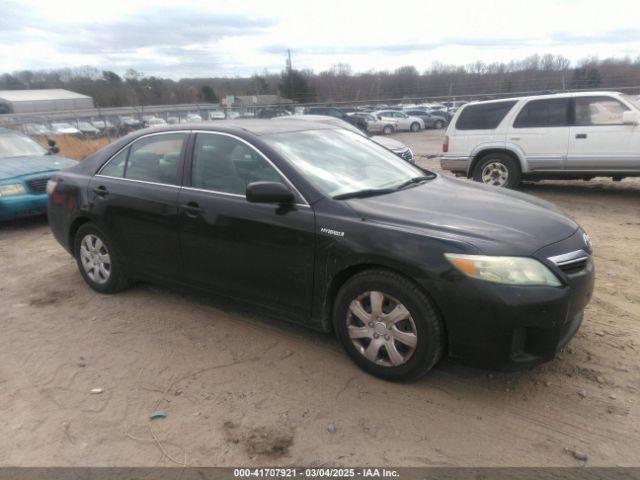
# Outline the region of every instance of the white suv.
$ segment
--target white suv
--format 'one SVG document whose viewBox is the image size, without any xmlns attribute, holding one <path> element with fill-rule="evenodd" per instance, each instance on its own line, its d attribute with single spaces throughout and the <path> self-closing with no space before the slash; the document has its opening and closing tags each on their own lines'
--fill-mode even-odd
<svg viewBox="0 0 640 480">
<path fill-rule="evenodd" d="M 640 110 L 633 100 L 616 92 L 580 92 L 496 100 L 468 104 L 459 109 L 447 129 L 443 147 L 442 168 L 486 184 L 514 188 L 523 179 L 590 179 L 597 176 L 606 176 L 618 180 L 628 176 L 640 176 Z"/>
</svg>

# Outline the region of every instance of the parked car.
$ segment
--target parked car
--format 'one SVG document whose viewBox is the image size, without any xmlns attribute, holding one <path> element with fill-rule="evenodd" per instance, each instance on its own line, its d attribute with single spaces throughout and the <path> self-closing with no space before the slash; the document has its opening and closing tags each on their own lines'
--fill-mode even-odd
<svg viewBox="0 0 640 480">
<path fill-rule="evenodd" d="M 393 119 L 387 118 L 379 118 L 372 114 L 359 112 L 351 115 L 356 116 L 363 119 L 366 123 L 366 132 L 371 133 L 382 133 L 386 135 L 392 134 L 397 130 L 398 126 L 398 122 Z"/>
<path fill-rule="evenodd" d="M 461 108 L 447 129 L 443 147 L 442 168 L 490 185 L 513 188 L 518 186 L 521 179 L 588 179 L 604 176 L 619 180 L 627 176 L 640 176 L 640 109 L 621 94 L 612 92 L 580 92 L 526 97 L 471 103 Z"/>
<path fill-rule="evenodd" d="M 363 131 L 366 131 L 368 126 L 366 121 L 359 116 L 355 115 L 349 115 L 342 109 L 335 107 L 324 107 L 318 106 L 316 107 L 309 107 L 306 113 L 312 115 L 323 115 L 338 118 L 351 124 Z"/>
<path fill-rule="evenodd" d="M 97 138 L 100 134 L 100 130 L 87 121 L 77 121 L 77 127 L 81 134 L 86 137 Z"/>
<path fill-rule="evenodd" d="M 420 117 L 410 116 L 402 112 L 393 110 L 381 110 L 374 112 L 374 115 L 380 119 L 390 119 L 397 122 L 397 131 L 407 131 L 416 132 L 425 128 L 424 122 Z"/>
<path fill-rule="evenodd" d="M 288 116 L 292 113 L 284 108 L 276 107 L 270 108 L 272 107 L 267 107 L 259 109 L 256 116 L 260 119 L 270 119 L 275 117 Z"/>
<path fill-rule="evenodd" d="M 202 122 L 202 117 L 198 114 L 188 114 L 186 118 L 186 122 L 189 123 L 198 123 Z"/>
<path fill-rule="evenodd" d="M 51 124 L 51 128 L 53 135 L 71 135 L 80 136 L 81 134 L 80 130 L 68 123 L 64 122 L 56 122 Z"/>
<path fill-rule="evenodd" d="M 52 130 L 45 125 L 41 124 L 33 123 L 28 123 L 23 125 L 23 130 L 26 135 L 33 136 L 48 136 L 53 134 Z"/>
<path fill-rule="evenodd" d="M 224 111 L 219 110 L 209 111 L 209 119 L 212 120 L 222 120 L 226 119 L 226 116 Z"/>
<path fill-rule="evenodd" d="M 179 117 L 175 116 L 168 116 L 167 119 L 167 123 L 170 124 L 179 124 L 180 122 L 180 121 Z"/>
<path fill-rule="evenodd" d="M 155 127 L 165 125 L 168 123 L 164 120 L 165 119 L 155 117 L 148 119 L 146 122 L 148 127 Z"/>
<path fill-rule="evenodd" d="M 46 184 L 52 173 L 63 168 L 75 165 L 77 161 L 55 155 L 59 150 L 52 140 L 48 151 L 37 142 L 24 134 L 0 127 L 0 222 L 20 217 L 44 214 L 46 210 Z"/>
<path fill-rule="evenodd" d="M 338 127 L 308 122 L 240 120 L 202 125 L 197 133 L 188 125 L 136 132 L 106 147 L 72 168 L 57 173 L 49 183 L 48 220 L 56 240 L 75 257 L 82 278 L 98 293 L 116 293 L 136 278 L 192 286 L 263 307 L 278 316 L 324 331 L 334 331 L 349 356 L 366 371 L 383 378 L 395 380 L 415 378 L 430 370 L 445 354 L 476 365 L 510 370 L 531 367 L 550 360 L 577 332 L 593 289 L 594 274 L 589 236 L 549 202 L 503 189 L 491 189 L 417 168 L 360 135 Z"/>
<path fill-rule="evenodd" d="M 334 126 L 346 129 L 353 132 L 366 137 L 380 145 L 390 150 L 402 159 L 411 163 L 415 163 L 414 155 L 411 149 L 397 140 L 390 138 L 378 135 L 369 136 L 369 134 L 362 131 L 348 122 L 331 116 L 317 115 L 304 115 L 300 116 L 282 117 L 282 120 L 289 119 L 295 121 L 306 121 Z"/>
<path fill-rule="evenodd" d="M 455 112 L 451 113 L 448 108 L 445 108 L 441 109 L 434 109 L 428 110 L 428 113 L 430 113 L 435 116 L 439 116 L 444 118 L 448 124 L 451 120 L 452 119 Z"/>
<path fill-rule="evenodd" d="M 425 127 L 426 128 L 443 129 L 448 123 L 446 117 L 430 113 L 424 110 L 414 109 L 406 110 L 405 109 L 404 113 L 411 116 L 417 117 L 423 120 Z"/>
<path fill-rule="evenodd" d="M 141 121 L 133 117 L 129 116 L 123 116 L 121 117 L 120 118 L 120 126 L 126 128 L 124 129 L 135 130 L 140 128 L 143 126 Z"/>
<path fill-rule="evenodd" d="M 99 129 L 102 134 L 115 134 L 117 131 L 117 127 L 112 123 L 108 120 L 103 120 L 97 119 L 99 120 L 91 120 L 91 124 L 98 129 Z"/>
</svg>

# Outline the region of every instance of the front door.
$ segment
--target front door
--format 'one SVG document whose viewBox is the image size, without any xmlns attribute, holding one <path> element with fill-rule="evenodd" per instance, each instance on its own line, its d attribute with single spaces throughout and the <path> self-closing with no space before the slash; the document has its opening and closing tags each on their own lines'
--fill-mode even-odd
<svg viewBox="0 0 640 480">
<path fill-rule="evenodd" d="M 636 125 L 624 125 L 623 120 L 623 113 L 630 109 L 617 99 L 609 96 L 575 97 L 575 125 L 571 129 L 569 140 L 569 150 L 566 169 L 576 171 L 596 172 L 600 171 L 610 173 L 621 172 L 640 171 L 640 128 Z"/>
<path fill-rule="evenodd" d="M 125 259 L 129 270 L 162 277 L 179 275 L 182 265 L 179 250 L 178 223 L 178 209 L 177 205 L 180 181 L 181 159 L 185 150 L 184 146 L 188 132 L 173 132 L 148 135 L 135 141 L 110 160 L 90 182 L 89 195 L 92 210 L 103 222 L 108 234 L 112 237 Z"/>
<path fill-rule="evenodd" d="M 296 191 L 297 203 L 291 205 L 263 204 L 250 203 L 245 199 L 246 185 L 258 181 L 274 181 L 287 182 L 268 160 L 246 142 L 232 135 L 210 132 L 197 133 L 190 167 L 186 171 L 185 186 L 179 194 L 181 248 L 187 274 L 201 285 L 219 292 L 305 317 L 311 312 L 314 248 L 314 211 Z"/>
</svg>

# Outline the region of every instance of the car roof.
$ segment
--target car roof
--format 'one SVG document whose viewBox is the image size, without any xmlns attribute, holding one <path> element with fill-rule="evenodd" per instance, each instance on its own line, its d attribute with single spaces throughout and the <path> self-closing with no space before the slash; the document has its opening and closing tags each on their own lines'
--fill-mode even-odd
<svg viewBox="0 0 640 480">
<path fill-rule="evenodd" d="M 212 123 L 194 123 L 175 125 L 169 125 L 150 129 L 138 130 L 137 133 L 151 131 L 155 132 L 188 130 L 217 131 L 229 133 L 245 131 L 257 136 L 315 129 L 329 129 L 342 128 L 337 125 L 331 124 L 325 121 L 311 121 L 306 119 L 290 118 L 285 119 L 276 118 L 272 119 L 235 119 Z"/>
<path fill-rule="evenodd" d="M 527 96 L 504 98 L 481 101 L 467 103 L 463 106 L 471 105 L 484 104 L 508 101 L 526 101 L 536 99 L 569 98 L 587 96 L 621 96 L 621 92 L 609 91 L 582 91 L 580 92 L 567 92 L 551 94 L 547 94 Z"/>
</svg>

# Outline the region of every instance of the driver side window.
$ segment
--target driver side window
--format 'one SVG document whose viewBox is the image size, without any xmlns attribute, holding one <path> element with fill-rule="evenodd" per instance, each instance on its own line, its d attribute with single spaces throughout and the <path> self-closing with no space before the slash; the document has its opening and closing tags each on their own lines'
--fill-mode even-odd
<svg viewBox="0 0 640 480">
<path fill-rule="evenodd" d="M 245 195 L 247 184 L 259 181 L 269 181 L 282 182 L 282 178 L 269 162 L 249 146 L 233 137 L 217 134 L 200 133 L 197 134 L 191 172 L 191 185 L 195 188 L 239 195 Z"/>
</svg>

